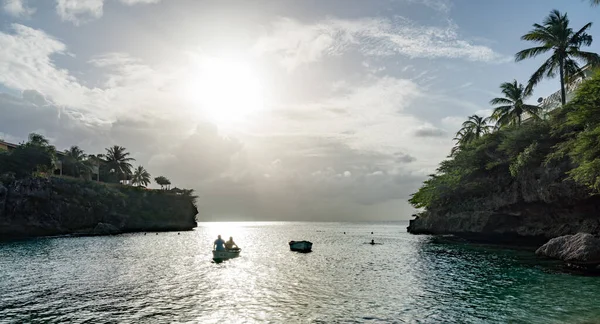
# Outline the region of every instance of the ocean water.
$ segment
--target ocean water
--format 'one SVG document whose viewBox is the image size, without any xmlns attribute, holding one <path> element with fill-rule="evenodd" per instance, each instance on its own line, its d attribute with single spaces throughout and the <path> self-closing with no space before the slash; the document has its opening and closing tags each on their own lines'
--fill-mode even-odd
<svg viewBox="0 0 600 324">
<path fill-rule="evenodd" d="M 537 260 L 532 252 L 456 243 L 444 243 L 430 236 L 414 236 L 406 233 L 406 223 L 202 223 L 194 232 L 138 233 L 108 237 L 46 238 L 0 243 L 0 323 L 7 323 L 182 323 L 244 323 L 261 322 L 284 323 L 594 323 L 600 322 L 600 278 L 570 275 L 556 270 L 556 263 Z M 232 236 L 243 249 L 240 257 L 220 263 L 211 262 L 211 246 L 217 235 Z M 302 254 L 289 251 L 288 240 L 311 240 L 314 244 L 312 253 Z M 366 243 L 372 239 L 383 244 L 372 246 Z"/>
</svg>

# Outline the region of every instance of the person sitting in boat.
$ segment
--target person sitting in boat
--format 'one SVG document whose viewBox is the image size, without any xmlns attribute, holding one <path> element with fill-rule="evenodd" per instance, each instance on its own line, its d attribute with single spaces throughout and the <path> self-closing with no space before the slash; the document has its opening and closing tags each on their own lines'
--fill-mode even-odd
<svg viewBox="0 0 600 324">
<path fill-rule="evenodd" d="M 230 237 L 228 241 L 225 244 L 225 248 L 228 249 L 233 249 L 235 245 L 235 248 L 238 248 L 237 244 L 233 241 L 232 237 Z"/>
<path fill-rule="evenodd" d="M 221 237 L 221 235 L 218 235 L 218 239 L 214 241 L 214 245 L 213 247 L 215 251 L 225 251 L 225 242 Z"/>
<path fill-rule="evenodd" d="M 374 239 L 373 238 L 369 244 L 374 245 L 375 245 Z"/>
</svg>

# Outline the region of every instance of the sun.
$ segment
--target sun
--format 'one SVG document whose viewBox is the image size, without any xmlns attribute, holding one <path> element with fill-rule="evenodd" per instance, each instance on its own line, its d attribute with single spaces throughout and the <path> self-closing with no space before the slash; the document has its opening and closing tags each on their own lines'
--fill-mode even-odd
<svg viewBox="0 0 600 324">
<path fill-rule="evenodd" d="M 213 58 L 204 60 L 195 68 L 191 70 L 192 75 L 187 85 L 187 95 L 189 100 L 200 109 L 203 115 L 219 126 L 226 127 L 246 121 L 250 116 L 259 112 L 264 108 L 263 91 L 260 81 L 250 64 L 239 61 Z"/>
</svg>

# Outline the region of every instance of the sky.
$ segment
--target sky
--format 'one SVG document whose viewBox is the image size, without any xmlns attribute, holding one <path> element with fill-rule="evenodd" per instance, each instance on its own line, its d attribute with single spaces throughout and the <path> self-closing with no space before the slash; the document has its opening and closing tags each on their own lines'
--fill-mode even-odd
<svg viewBox="0 0 600 324">
<path fill-rule="evenodd" d="M 600 9 L 583 0 L 336 0 L 273 1 L 135 0 L 0 0 L 0 139 L 19 143 L 32 131 L 45 135 L 61 151 L 75 144 L 91 155 L 113 145 L 123 145 L 152 176 L 165 175 L 175 186 L 197 190 L 200 220 L 248 220 L 352 221 L 409 219 L 415 210 L 406 201 L 451 150 L 454 134 L 469 114 L 490 114 L 489 100 L 499 95 L 499 84 L 515 79 L 524 84 L 544 58 L 514 63 L 514 53 L 531 45 L 519 39 L 554 8 L 568 13 L 573 27 L 578 29 L 600 15 Z M 558 79 L 541 82 L 530 99 L 531 103 L 558 90 Z M 600 39 L 587 50 L 600 53 Z M 590 34 L 600 35 L 600 26 L 593 24 Z"/>
</svg>

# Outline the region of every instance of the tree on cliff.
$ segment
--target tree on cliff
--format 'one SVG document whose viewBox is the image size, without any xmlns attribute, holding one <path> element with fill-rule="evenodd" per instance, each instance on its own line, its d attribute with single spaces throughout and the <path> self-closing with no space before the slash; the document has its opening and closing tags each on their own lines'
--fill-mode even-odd
<svg viewBox="0 0 600 324">
<path fill-rule="evenodd" d="M 533 118 L 539 119 L 540 106 L 526 104 L 525 101 L 529 96 L 526 92 L 523 85 L 514 80 L 513 82 L 505 82 L 500 85 L 501 93 L 505 96 L 495 98 L 490 101 L 490 105 L 502 105 L 495 108 L 490 119 L 496 121 L 499 127 L 508 126 L 521 125 L 523 115 L 526 114 Z"/>
<path fill-rule="evenodd" d="M 577 61 L 578 60 L 582 61 L 588 64 L 596 64 L 600 63 L 600 57 L 596 53 L 581 51 L 580 46 L 590 46 L 592 42 L 592 36 L 586 33 L 592 23 L 588 23 L 575 33 L 569 25 L 569 20 L 566 13 L 563 15 L 557 10 L 552 10 L 548 17 L 545 18 L 542 25 L 536 23 L 531 31 L 521 37 L 522 40 L 534 42 L 540 46 L 525 49 L 515 54 L 515 60 L 520 61 L 529 58 L 533 58 L 545 53 L 551 51 L 552 55 L 534 72 L 529 81 L 527 88 L 527 93 L 531 93 L 532 89 L 545 77 L 552 78 L 558 73 L 560 77 L 561 99 L 563 106 L 566 102 L 566 98 L 565 83 L 579 76 L 583 77 L 583 73 Z"/>
<path fill-rule="evenodd" d="M 161 186 L 161 189 L 163 189 L 166 187 L 170 186 L 171 184 L 170 180 L 163 176 L 160 176 L 155 178 L 155 182 Z"/>
<path fill-rule="evenodd" d="M 132 184 L 135 185 L 143 187 L 147 187 L 151 182 L 151 176 L 147 170 L 142 166 L 138 166 L 135 170 L 132 177 Z"/>
<path fill-rule="evenodd" d="M 55 155 L 56 151 L 54 147 L 48 144 L 48 140 L 43 136 L 38 134 L 33 133 L 29 135 L 29 142 L 22 143 L 13 150 L 0 152 L 0 173 L 5 173 L 9 172 L 14 173 L 15 177 L 18 179 L 30 176 L 34 172 L 41 172 L 48 173 L 54 171 L 55 161 Z"/>
<path fill-rule="evenodd" d="M 441 214 L 469 212 L 494 212 L 520 203 L 571 204 L 583 201 L 600 192 L 600 146 L 598 145 L 600 136 L 600 73 L 584 81 L 575 92 L 575 97 L 567 105 L 550 113 L 548 119 L 533 123 L 524 123 L 519 127 L 507 127 L 475 140 L 461 148 L 456 154 L 441 162 L 437 170 L 408 201 L 415 207 Z"/>
<path fill-rule="evenodd" d="M 63 172 L 72 176 L 79 177 L 91 173 L 91 161 L 87 157 L 83 150 L 82 150 L 77 146 L 71 146 L 69 149 L 65 150 L 63 160 Z"/>
<path fill-rule="evenodd" d="M 557 155 L 560 156 L 566 153 L 575 164 L 574 168 L 568 172 L 570 178 L 591 188 L 597 193 L 600 192 L 600 146 L 598 145 L 600 137 L 600 74 L 596 73 L 592 78 L 582 84 L 577 90 L 575 97 L 564 109 L 566 112 L 566 123 L 565 127 L 568 128 L 564 137 L 568 139 L 557 147 Z"/>
<path fill-rule="evenodd" d="M 130 162 L 136 159 L 129 157 L 130 153 L 126 151 L 126 148 L 116 145 L 106 149 L 106 153 L 104 157 L 105 164 L 109 171 L 116 173 L 120 180 L 126 180 L 127 175 L 131 175 L 132 164 Z"/>
<path fill-rule="evenodd" d="M 480 116 L 476 115 L 472 115 L 462 124 L 462 128 L 457 132 L 453 140 L 457 141 L 457 145 L 451 150 L 451 155 L 454 155 L 463 146 L 471 142 L 476 139 L 480 138 L 482 135 L 490 133 L 493 127 L 488 124 L 489 118 L 484 118 Z"/>
</svg>

